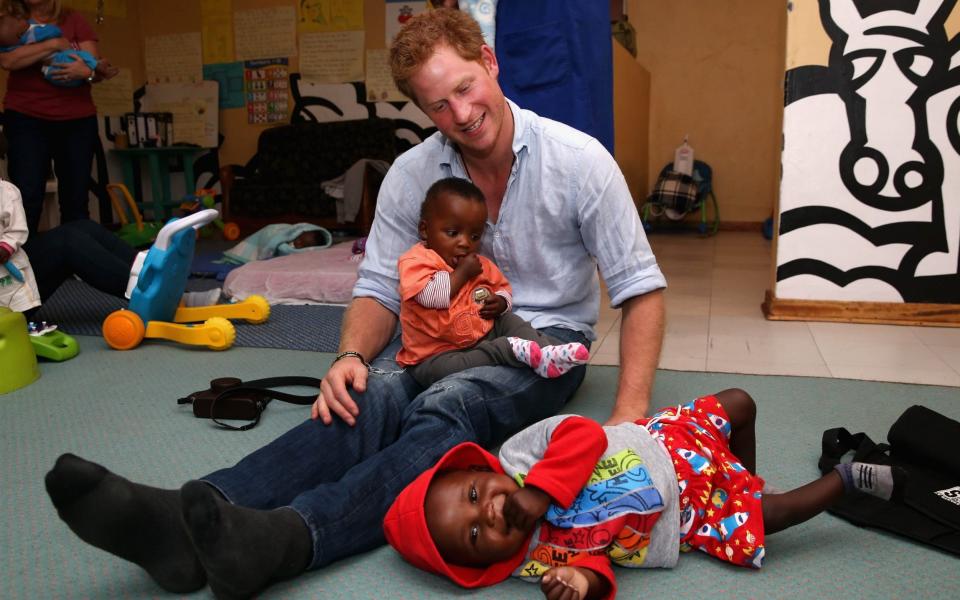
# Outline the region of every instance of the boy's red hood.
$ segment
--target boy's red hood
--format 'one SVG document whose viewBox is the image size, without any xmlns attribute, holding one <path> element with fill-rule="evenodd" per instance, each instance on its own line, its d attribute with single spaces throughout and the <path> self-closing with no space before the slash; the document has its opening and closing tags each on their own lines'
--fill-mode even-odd
<svg viewBox="0 0 960 600">
<path fill-rule="evenodd" d="M 449 564 L 442 558 L 431 537 L 426 522 L 424 508 L 426 494 L 432 480 L 437 473 L 450 470 L 461 470 L 476 467 L 486 468 L 503 475 L 504 471 L 495 457 L 474 443 L 466 442 L 451 448 L 435 466 L 421 474 L 399 494 L 384 519 L 384 530 L 387 540 L 408 562 L 421 569 L 445 576 L 463 587 L 472 588 L 492 585 L 506 579 L 522 561 L 529 544 L 524 544 L 513 558 L 487 567 L 469 567 Z"/>
</svg>

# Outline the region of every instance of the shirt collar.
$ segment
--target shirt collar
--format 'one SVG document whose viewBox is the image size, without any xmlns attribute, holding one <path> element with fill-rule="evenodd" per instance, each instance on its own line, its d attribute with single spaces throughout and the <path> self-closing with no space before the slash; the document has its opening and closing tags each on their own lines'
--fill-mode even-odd
<svg viewBox="0 0 960 600">
<path fill-rule="evenodd" d="M 508 107 L 511 111 L 514 121 L 514 134 L 512 144 L 512 149 L 514 156 L 514 170 L 516 167 L 523 149 L 528 147 L 528 142 L 530 138 L 528 115 L 513 102 L 509 98 L 505 98 Z M 454 164 L 462 166 L 462 160 L 454 143 L 446 136 L 441 133 L 442 148 L 439 157 L 439 164 L 452 169 Z"/>
</svg>

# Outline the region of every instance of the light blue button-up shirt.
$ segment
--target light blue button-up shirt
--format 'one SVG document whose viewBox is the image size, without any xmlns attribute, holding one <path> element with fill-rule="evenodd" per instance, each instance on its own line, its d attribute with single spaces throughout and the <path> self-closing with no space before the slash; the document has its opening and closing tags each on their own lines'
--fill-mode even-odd
<svg viewBox="0 0 960 600">
<path fill-rule="evenodd" d="M 558 326 L 583 332 L 590 339 L 596 339 L 594 327 L 598 319 L 600 295 L 597 267 L 605 280 L 614 308 L 628 299 L 666 286 L 622 174 L 613 158 L 596 139 L 563 124 L 544 118 L 507 101 L 514 117 L 513 164 L 497 222 L 487 224 L 480 252 L 498 265 L 513 287 L 513 312 L 537 328 Z M 470 179 L 455 146 L 439 132 L 397 158 L 380 187 L 375 216 L 353 297 L 371 297 L 399 315 L 397 258 L 418 240 L 419 209 L 430 185 L 439 179 L 452 176 Z"/>
</svg>

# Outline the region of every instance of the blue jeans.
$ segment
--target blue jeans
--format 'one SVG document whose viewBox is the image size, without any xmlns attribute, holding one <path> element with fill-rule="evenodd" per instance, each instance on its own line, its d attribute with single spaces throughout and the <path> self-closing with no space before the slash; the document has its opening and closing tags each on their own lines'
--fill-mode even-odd
<svg viewBox="0 0 960 600">
<path fill-rule="evenodd" d="M 8 141 L 8 172 L 10 181 L 20 189 L 30 236 L 36 234 L 42 211 L 46 185 L 52 160 L 58 184 L 61 223 L 89 218 L 89 192 L 93 160 L 99 139 L 97 116 L 61 121 L 48 120 L 32 117 L 9 109 L 4 115 L 4 133 Z"/>
<path fill-rule="evenodd" d="M 501 366 L 478 367 L 448 376 L 424 390 L 393 360 L 401 344 L 398 337 L 375 359 L 365 394 L 351 392 L 361 410 L 353 428 L 336 418 L 331 426 L 310 419 L 241 460 L 236 466 L 215 472 L 202 479 L 217 488 L 231 504 L 260 509 L 291 507 L 301 515 L 312 534 L 314 551 L 310 569 L 383 545 L 382 519 L 399 492 L 455 445 L 468 440 L 490 448 L 530 424 L 557 413 L 581 384 L 587 369 L 579 366 L 558 379 L 543 379 L 530 369 Z M 543 332 L 562 341 L 589 343 L 580 332 L 548 327 Z"/>
</svg>

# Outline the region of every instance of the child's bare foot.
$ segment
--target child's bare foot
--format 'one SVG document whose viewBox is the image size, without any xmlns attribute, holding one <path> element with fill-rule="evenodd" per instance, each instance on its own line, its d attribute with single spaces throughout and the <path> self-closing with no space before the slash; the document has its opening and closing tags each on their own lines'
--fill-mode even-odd
<svg viewBox="0 0 960 600">
<path fill-rule="evenodd" d="M 180 495 L 178 491 L 158 489 L 134 483 L 116 475 L 99 465 L 70 454 L 59 456 L 54 467 L 45 477 L 46 489 L 61 519 L 85 542 L 141 566 L 164 590 L 177 593 L 191 592 L 203 588 L 207 578 L 180 518 Z"/>
</svg>

